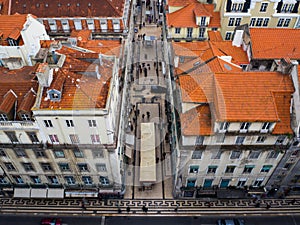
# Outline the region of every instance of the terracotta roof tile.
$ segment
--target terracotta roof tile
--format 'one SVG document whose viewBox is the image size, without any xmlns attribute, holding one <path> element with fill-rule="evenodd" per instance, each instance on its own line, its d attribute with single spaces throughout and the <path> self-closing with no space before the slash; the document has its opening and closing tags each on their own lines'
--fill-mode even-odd
<svg viewBox="0 0 300 225">
<path fill-rule="evenodd" d="M 220 31 L 208 31 L 208 36 L 210 41 L 223 41 L 223 39 L 221 35 Z"/>
<path fill-rule="evenodd" d="M 112 40 L 89 40 L 85 42 L 80 42 L 80 41 L 77 43 L 79 47 L 85 48 L 95 52 L 98 53 L 100 53 L 108 55 L 114 55 L 118 57 L 119 57 L 121 46 L 121 45 L 120 41 Z"/>
<path fill-rule="evenodd" d="M 14 15 L 0 15 L 0 31 L 3 35 L 2 40 L 4 40 L 8 38 L 9 37 L 16 40 L 18 39 L 20 35 L 20 31 L 23 29 L 23 25 L 24 25 L 27 19 L 27 14 L 25 15 L 16 14 Z M 1 45 L 4 45 L 2 42 Z"/>
<path fill-rule="evenodd" d="M 196 107 L 180 115 L 181 125 L 181 130 L 183 135 L 188 136 L 190 135 L 194 136 L 205 135 L 211 135 L 213 132 L 211 121 L 212 120 L 211 115 L 210 109 L 208 104 L 204 104 L 206 105 L 201 105 Z"/>
<path fill-rule="evenodd" d="M 174 27 L 198 27 L 196 23 L 196 18 L 193 11 L 195 7 L 195 4 L 189 4 L 183 8 L 176 11 L 172 13 L 167 14 L 167 23 L 169 27 L 173 26 Z M 179 18 L 181 19 L 178 19 Z"/>
<path fill-rule="evenodd" d="M 2 101 L 0 105 L 0 110 L 2 113 L 9 114 L 9 113 L 12 109 L 14 106 L 17 99 L 17 95 L 13 92 L 14 91 L 10 89 L 3 97 Z"/>
<path fill-rule="evenodd" d="M 285 58 L 296 59 L 300 59 L 300 29 L 288 29 L 266 28 L 250 28 L 250 32 L 252 49 L 252 55 L 254 59 L 278 59 Z"/>
<path fill-rule="evenodd" d="M 67 0 L 53 0 L 49 1 L 31 0 L 23 0 L 21 1 L 12 1 L 11 10 L 12 13 L 16 13 L 16 12 L 25 14 L 29 13 L 33 13 L 39 18 L 62 17 L 121 17 L 123 14 L 124 0 L 102 0 L 100 5 L 98 0 L 90 0 L 86 1 L 82 0 L 71 1 Z"/>
<path fill-rule="evenodd" d="M 280 121 L 279 109 L 277 108 L 275 99 L 273 93 L 288 93 L 292 94 L 294 90 L 293 84 L 290 76 L 281 74 L 276 72 L 242 72 L 240 73 L 216 73 L 215 76 L 215 102 L 214 102 L 217 114 L 217 119 L 221 121 L 252 121 L 250 122 L 259 121 Z"/>
<path fill-rule="evenodd" d="M 210 17 L 210 21 L 208 25 L 208 27 L 220 28 L 221 26 L 221 21 L 220 12 L 212 12 L 212 16 Z"/>
<path fill-rule="evenodd" d="M 168 0 L 168 3 L 166 3 L 170 6 L 177 7 L 183 7 L 191 3 L 196 3 L 199 1 L 195 0 Z"/>
<path fill-rule="evenodd" d="M 273 95 L 275 99 L 275 103 L 276 105 L 277 111 L 279 118 L 279 122 L 277 122 L 273 131 L 271 132 L 274 134 L 293 134 L 293 131 L 291 127 L 290 105 L 291 96 L 291 92 L 274 92 Z"/>
<path fill-rule="evenodd" d="M 25 95 L 22 102 L 20 104 L 17 111 L 19 112 L 17 113 L 24 112 L 26 113 L 30 112 L 34 102 L 35 102 L 36 96 L 36 92 L 32 89 L 30 89 Z"/>
</svg>

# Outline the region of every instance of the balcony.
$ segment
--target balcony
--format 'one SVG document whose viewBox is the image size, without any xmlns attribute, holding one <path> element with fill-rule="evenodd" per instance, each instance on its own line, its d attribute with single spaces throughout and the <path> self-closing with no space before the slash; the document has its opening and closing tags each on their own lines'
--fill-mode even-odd
<svg viewBox="0 0 300 225">
<path fill-rule="evenodd" d="M 34 129 L 38 130 L 38 127 L 36 123 L 31 121 L 1 121 L 0 124 L 0 130 L 25 130 L 30 129 L 30 130 Z"/>
</svg>

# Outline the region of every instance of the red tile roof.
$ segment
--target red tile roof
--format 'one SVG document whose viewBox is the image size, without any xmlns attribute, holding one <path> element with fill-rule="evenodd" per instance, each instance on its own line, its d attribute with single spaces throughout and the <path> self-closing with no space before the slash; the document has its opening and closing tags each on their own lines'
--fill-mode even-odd
<svg viewBox="0 0 300 225">
<path fill-rule="evenodd" d="M 300 59 L 300 29 L 293 29 L 261 28 L 250 28 L 251 43 L 252 49 L 252 57 L 255 59 L 278 59 L 285 58 L 296 59 Z"/>
<path fill-rule="evenodd" d="M 54 72 L 52 84 L 49 88 L 44 88 L 43 97 L 40 105 L 40 109 L 54 110 L 58 110 L 62 109 L 66 110 L 79 109 L 105 108 L 109 91 L 110 84 L 110 80 L 112 76 L 113 61 L 102 58 L 102 66 L 99 61 L 99 55 L 95 53 L 82 53 L 66 47 L 62 47 L 58 52 L 66 55 L 66 59 L 62 68 Z M 47 91 L 54 88 L 62 91 L 62 96 L 60 101 L 51 101 L 47 97 Z M 85 56 L 94 57 L 93 63 L 89 63 L 82 58 L 82 54 L 85 54 Z M 96 71 L 100 74 L 100 79 L 97 79 Z M 77 55 L 81 57 L 76 57 Z"/>
<path fill-rule="evenodd" d="M 191 109 L 184 113 L 180 115 L 181 123 L 181 127 L 182 135 L 189 136 L 210 135 L 213 133 L 211 121 L 212 120 L 211 115 L 210 109 L 208 104 L 204 104 Z"/>
<path fill-rule="evenodd" d="M 0 103 L 2 111 L 6 113 L 11 109 L 12 105 L 16 104 L 17 111 L 25 111 L 30 113 L 30 110 L 33 105 L 35 101 L 35 95 L 29 98 L 27 94 L 31 89 L 36 92 L 38 88 L 38 82 L 35 76 L 35 71 L 36 67 L 25 66 L 25 67 L 15 70 L 10 70 L 0 67 Z M 17 95 L 17 100 L 16 102 L 14 94 Z M 14 118 L 17 120 L 18 118 Z"/>
<path fill-rule="evenodd" d="M 38 18 L 63 17 L 121 17 L 123 14 L 124 0 L 101 0 L 101 4 L 96 0 L 87 0 L 89 1 L 79 0 L 72 1 L 66 0 L 47 0 L 43 1 L 37 0 L 24 0 L 20 1 L 12 1 L 11 10 L 12 13 L 20 13 L 24 14 L 31 13 L 35 14 Z"/>
<path fill-rule="evenodd" d="M 208 31 L 208 36 L 210 41 L 223 41 L 223 39 L 221 35 L 220 31 Z"/>
<path fill-rule="evenodd" d="M 23 26 L 25 23 L 27 19 L 27 14 L 21 14 L 23 15 L 17 14 L 13 15 L 0 15 L 0 32 L 3 36 L 2 35 L 2 39 L 0 42 L 1 45 L 7 45 L 6 40 L 7 38 L 11 38 L 17 40 L 21 34 L 20 33 L 23 28 Z"/>
<path fill-rule="evenodd" d="M 179 77 L 179 82 L 181 90 L 182 102 L 205 103 L 209 103 L 214 110 L 213 114 L 217 121 L 240 122 L 276 122 L 277 124 L 273 132 L 275 134 L 291 133 L 290 120 L 290 114 L 289 114 L 291 95 L 294 91 L 293 83 L 290 76 L 275 72 L 227 72 L 225 73 L 201 73 L 197 75 L 183 75 Z M 183 123 L 191 123 L 188 121 L 183 121 Z"/>
<path fill-rule="evenodd" d="M 195 0 L 168 0 L 167 3 L 169 6 L 178 7 L 183 7 L 191 3 L 196 3 L 199 1 Z"/>
</svg>

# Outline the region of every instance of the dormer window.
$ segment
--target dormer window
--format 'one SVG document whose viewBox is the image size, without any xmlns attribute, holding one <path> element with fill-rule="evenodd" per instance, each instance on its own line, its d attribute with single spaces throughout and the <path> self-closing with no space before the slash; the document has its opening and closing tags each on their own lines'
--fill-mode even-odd
<svg viewBox="0 0 300 225">
<path fill-rule="evenodd" d="M 201 17 L 200 26 L 205 26 L 206 18 L 207 17 Z"/>
<path fill-rule="evenodd" d="M 101 31 L 103 32 L 107 32 L 108 27 L 107 29 L 107 23 L 106 19 L 100 19 L 100 23 Z"/>
<path fill-rule="evenodd" d="M 27 114 L 21 114 L 21 119 L 24 121 L 31 121 L 31 117 Z"/>
<path fill-rule="evenodd" d="M 8 121 L 8 118 L 6 114 L 0 114 L 0 121 Z"/>
<path fill-rule="evenodd" d="M 61 92 L 54 89 L 52 89 L 48 91 L 48 99 L 49 97 L 51 101 L 60 101 L 61 99 Z"/>
<path fill-rule="evenodd" d="M 120 21 L 118 20 L 113 20 L 113 26 L 114 32 L 120 32 Z"/>
</svg>

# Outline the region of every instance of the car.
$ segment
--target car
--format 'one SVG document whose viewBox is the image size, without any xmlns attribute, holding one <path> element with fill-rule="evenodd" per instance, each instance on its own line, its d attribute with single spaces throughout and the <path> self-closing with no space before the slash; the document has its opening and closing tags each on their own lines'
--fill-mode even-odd
<svg viewBox="0 0 300 225">
<path fill-rule="evenodd" d="M 221 219 L 217 220 L 217 225 L 245 225 L 244 220 L 240 219 L 232 218 L 234 219 Z"/>
<path fill-rule="evenodd" d="M 59 218 L 43 218 L 41 221 L 41 225 L 62 225 L 62 220 Z"/>
</svg>

